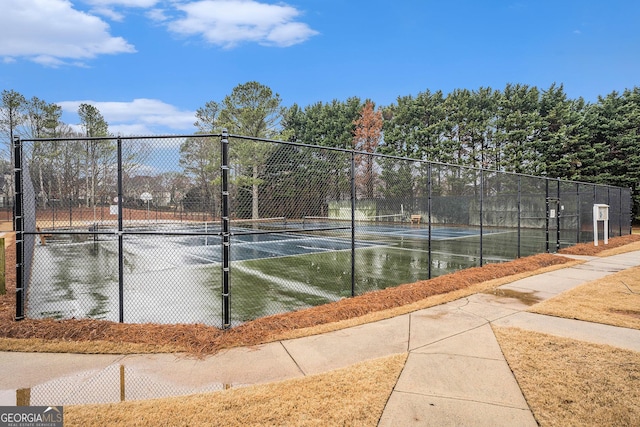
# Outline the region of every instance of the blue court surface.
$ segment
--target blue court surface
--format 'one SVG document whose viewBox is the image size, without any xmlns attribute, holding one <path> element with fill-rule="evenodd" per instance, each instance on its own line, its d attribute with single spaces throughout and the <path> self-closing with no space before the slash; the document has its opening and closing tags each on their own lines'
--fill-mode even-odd
<svg viewBox="0 0 640 427">
<path fill-rule="evenodd" d="M 351 229 L 346 226 L 333 227 L 325 225 L 312 225 L 306 224 L 304 229 L 299 228 L 299 224 L 278 224 L 278 228 L 287 228 L 291 231 L 271 231 L 267 228 L 232 228 L 230 249 L 232 261 L 240 261 L 312 254 L 326 252 L 351 250 Z M 373 247 L 395 246 L 399 242 L 407 240 L 425 241 L 431 236 L 432 240 L 462 239 L 479 236 L 480 229 L 451 227 L 432 227 L 431 233 L 427 227 L 384 225 L 355 225 L 355 250 Z M 144 237 L 131 235 L 126 238 L 128 248 L 137 252 L 133 247 L 142 245 L 147 253 L 158 250 L 165 251 L 171 247 L 180 248 L 179 262 L 186 265 L 216 263 L 221 262 L 221 237 L 216 235 L 206 236 L 159 236 L 145 235 Z M 208 227 L 206 232 L 215 233 L 214 227 Z M 483 234 L 489 234 L 484 229 Z M 196 231 L 191 227 L 190 232 Z"/>
</svg>

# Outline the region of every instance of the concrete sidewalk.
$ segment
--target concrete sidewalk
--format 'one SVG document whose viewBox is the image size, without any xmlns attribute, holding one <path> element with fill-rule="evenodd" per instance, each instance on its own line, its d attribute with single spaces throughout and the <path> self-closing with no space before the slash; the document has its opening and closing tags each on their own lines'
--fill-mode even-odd
<svg viewBox="0 0 640 427">
<path fill-rule="evenodd" d="M 405 367 L 390 397 L 380 421 L 380 426 L 470 425 L 513 426 L 537 425 L 493 335 L 491 325 L 512 326 L 640 351 L 640 331 L 533 314 L 524 312 L 532 302 L 544 300 L 573 287 L 640 264 L 640 251 L 604 258 L 588 258 L 584 264 L 534 276 L 505 285 L 493 294 L 477 294 L 438 306 L 385 320 L 325 334 L 245 348 L 230 349 L 202 360 L 168 354 L 140 355 L 104 355 L 0 353 L 0 406 L 27 402 L 32 405 L 63 405 L 112 402 L 191 394 L 283 380 L 329 371 L 362 361 L 400 353 L 409 353 Z"/>
</svg>

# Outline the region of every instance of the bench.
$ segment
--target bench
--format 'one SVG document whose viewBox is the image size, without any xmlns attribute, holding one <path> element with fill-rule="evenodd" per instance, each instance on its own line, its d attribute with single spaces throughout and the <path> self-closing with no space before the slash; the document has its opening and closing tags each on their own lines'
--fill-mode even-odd
<svg viewBox="0 0 640 427">
<path fill-rule="evenodd" d="M 411 215 L 410 220 L 411 224 L 417 223 L 415 224 L 420 224 L 421 220 L 421 215 Z"/>
</svg>

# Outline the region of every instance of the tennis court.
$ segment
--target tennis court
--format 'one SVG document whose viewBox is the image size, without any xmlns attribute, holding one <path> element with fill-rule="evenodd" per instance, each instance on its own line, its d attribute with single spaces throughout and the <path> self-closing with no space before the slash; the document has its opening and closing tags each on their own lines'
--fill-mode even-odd
<svg viewBox="0 0 640 427">
<path fill-rule="evenodd" d="M 233 226 L 230 249 L 232 264 L 231 294 L 234 324 L 275 312 L 289 311 L 338 300 L 351 295 L 351 263 L 352 251 L 350 223 L 339 221 L 283 221 L 279 219 Z M 216 325 L 220 324 L 220 265 L 222 254 L 218 223 L 156 224 L 129 229 L 124 239 L 124 316 L 127 322 L 186 323 L 199 322 Z M 118 321 L 118 249 L 115 235 L 102 228 L 96 237 L 58 234 L 36 248 L 29 296 L 29 317 L 91 317 Z M 477 264 L 476 248 L 479 229 L 452 227 L 435 227 L 358 221 L 355 230 L 354 258 L 358 293 L 428 278 L 429 262 L 427 254 L 430 234 L 433 246 L 432 265 L 437 275 Z M 489 262 L 500 262 L 509 259 L 497 253 Z M 491 234 L 507 236 L 508 232 L 495 230 Z"/>
<path fill-rule="evenodd" d="M 130 323 L 202 323 L 225 328 L 263 316 L 319 305 L 375 290 L 435 277 L 461 269 L 506 261 L 594 239 L 591 210 L 595 204 L 610 206 L 609 236 L 622 235 L 630 231 L 631 194 L 629 189 L 527 176 L 283 141 L 259 140 L 221 133 L 218 148 L 213 135 L 104 138 L 96 142 L 115 152 L 155 151 L 171 140 L 178 145 L 188 139 L 206 149 L 201 159 L 207 167 L 186 168 L 163 175 L 146 175 L 154 170 L 143 163 L 128 166 L 121 156 L 108 156 L 90 178 L 86 168 L 67 180 L 61 174 L 44 181 L 30 171 L 31 151 L 39 144 L 79 144 L 79 139 L 17 140 L 16 187 L 16 225 L 17 261 L 16 317 L 95 318 Z M 241 152 L 259 147 L 263 155 L 258 164 L 249 164 Z M 260 222 L 237 219 L 266 217 Z"/>
</svg>

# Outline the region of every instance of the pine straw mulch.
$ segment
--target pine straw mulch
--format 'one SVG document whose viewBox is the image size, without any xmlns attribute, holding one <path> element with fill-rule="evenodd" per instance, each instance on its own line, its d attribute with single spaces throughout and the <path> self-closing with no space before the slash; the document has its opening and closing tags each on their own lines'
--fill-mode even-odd
<svg viewBox="0 0 640 427">
<path fill-rule="evenodd" d="M 500 264 L 492 264 L 460 271 L 432 279 L 371 292 L 363 295 L 308 309 L 261 318 L 241 325 L 230 330 L 224 330 L 200 324 L 122 324 L 103 320 L 81 319 L 56 320 L 50 319 L 26 319 L 15 322 L 15 272 L 12 268 L 7 270 L 7 294 L 0 296 L 0 339 L 19 340 L 40 340 L 42 347 L 39 351 L 47 351 L 46 342 L 85 344 L 82 352 L 91 353 L 91 343 L 113 343 L 113 354 L 123 345 L 146 346 L 148 351 L 183 352 L 198 356 L 215 353 L 226 348 L 256 345 L 280 339 L 291 331 L 353 319 L 373 313 L 408 305 L 429 297 L 467 288 L 472 285 L 525 272 L 530 272 L 546 267 L 571 262 L 569 258 L 548 254 L 540 254 Z M 15 265 L 15 245 L 12 234 L 6 233 L 6 265 Z M 612 238 L 607 248 L 628 244 L 627 238 Z M 98 352 L 105 352 L 103 345 Z"/>
<path fill-rule="evenodd" d="M 631 234 L 624 236 L 616 237 L 609 240 L 608 244 L 605 246 L 603 241 L 599 241 L 599 246 L 594 246 L 593 242 L 585 243 L 581 243 L 570 247 L 564 248 L 558 251 L 559 254 L 593 256 L 605 251 L 636 242 L 640 242 L 640 234 Z"/>
</svg>

